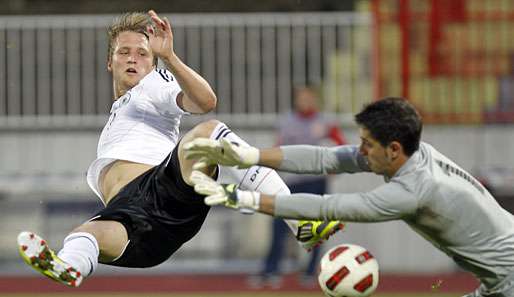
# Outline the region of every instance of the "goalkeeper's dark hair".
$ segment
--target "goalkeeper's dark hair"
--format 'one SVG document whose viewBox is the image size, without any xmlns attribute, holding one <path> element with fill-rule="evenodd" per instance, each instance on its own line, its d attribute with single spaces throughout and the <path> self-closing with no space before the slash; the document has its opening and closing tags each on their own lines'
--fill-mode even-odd
<svg viewBox="0 0 514 297">
<path fill-rule="evenodd" d="M 358 125 L 368 130 L 373 138 L 377 140 L 384 147 L 395 141 L 399 142 L 402 146 L 405 154 L 409 156 L 419 149 L 419 145 L 421 137 L 422 127 L 422 121 L 420 116 L 412 104 L 409 103 L 406 99 L 398 97 L 386 97 L 365 106 L 363 110 L 355 116 L 355 120 Z"/>
</svg>

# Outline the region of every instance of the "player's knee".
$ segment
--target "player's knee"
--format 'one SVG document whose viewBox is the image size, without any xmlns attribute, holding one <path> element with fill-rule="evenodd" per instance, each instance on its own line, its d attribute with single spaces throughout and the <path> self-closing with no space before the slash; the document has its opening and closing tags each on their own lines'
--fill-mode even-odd
<svg viewBox="0 0 514 297">
<path fill-rule="evenodd" d="M 201 137 L 209 138 L 211 134 L 219 123 L 220 123 L 220 121 L 213 119 L 201 123 L 197 125 L 184 136 L 184 139 L 190 140 Z"/>
<path fill-rule="evenodd" d="M 89 221 L 74 229 L 71 233 L 82 232 L 87 232 L 94 236 L 97 241 L 100 251 L 100 258 L 104 260 L 113 259 L 119 256 L 124 249 L 128 240 L 128 235 L 126 229 L 121 223 L 114 221 Z"/>
</svg>

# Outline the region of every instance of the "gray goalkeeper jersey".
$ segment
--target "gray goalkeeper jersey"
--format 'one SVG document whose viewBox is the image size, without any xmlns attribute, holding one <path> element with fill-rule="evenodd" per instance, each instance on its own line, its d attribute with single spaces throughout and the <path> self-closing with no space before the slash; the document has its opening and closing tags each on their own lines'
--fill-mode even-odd
<svg viewBox="0 0 514 297">
<path fill-rule="evenodd" d="M 294 194 L 294 203 L 289 195 L 278 195 L 275 204 L 275 215 L 290 218 L 301 218 L 363 222 L 377 222 L 402 219 L 414 230 L 452 258 L 458 265 L 474 274 L 488 287 L 492 287 L 507 275 L 514 271 L 514 217 L 500 206 L 486 189 L 468 173 L 427 143 L 421 143 L 419 150 L 413 154 L 397 173 L 382 185 L 372 191 L 359 193 L 343 193 L 328 195 Z M 369 171 L 365 158 L 359 154 L 358 146 L 350 145 L 328 148 L 302 145 L 304 146 L 282 146 L 284 159 L 279 170 L 300 173 L 322 174 L 339 173 L 352 173 Z"/>
</svg>

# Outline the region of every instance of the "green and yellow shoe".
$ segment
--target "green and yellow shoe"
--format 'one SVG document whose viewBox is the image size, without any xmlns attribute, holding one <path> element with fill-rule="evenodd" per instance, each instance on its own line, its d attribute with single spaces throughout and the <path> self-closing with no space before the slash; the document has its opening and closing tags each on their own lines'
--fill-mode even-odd
<svg viewBox="0 0 514 297">
<path fill-rule="evenodd" d="M 66 285 L 70 287 L 78 287 L 81 283 L 83 279 L 81 273 L 71 266 L 60 259 L 48 246 L 45 240 L 36 234 L 31 232 L 21 232 L 17 239 L 19 252 L 24 261 L 35 270 L 48 277 L 58 282 Z"/>
<path fill-rule="evenodd" d="M 309 251 L 317 247 L 323 243 L 327 239 L 332 235 L 339 231 L 344 229 L 345 224 L 339 221 L 332 221 L 328 222 L 320 221 L 308 221 L 302 220 L 298 222 L 298 229 L 296 237 L 297 239 L 305 249 Z"/>
</svg>

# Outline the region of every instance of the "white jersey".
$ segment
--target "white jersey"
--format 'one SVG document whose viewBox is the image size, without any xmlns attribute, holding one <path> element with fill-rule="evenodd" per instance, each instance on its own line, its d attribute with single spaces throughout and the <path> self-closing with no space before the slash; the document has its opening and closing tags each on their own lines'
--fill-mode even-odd
<svg viewBox="0 0 514 297">
<path fill-rule="evenodd" d="M 181 88 L 171 73 L 163 69 L 156 69 L 147 75 L 135 86 L 113 103 L 108 121 L 104 127 L 99 140 L 97 150 L 97 158 L 89 167 L 87 174 L 87 181 L 92 190 L 101 198 L 103 198 L 99 186 L 99 180 L 102 170 L 115 160 L 122 160 L 151 165 L 159 165 L 176 145 L 179 137 L 179 128 L 181 116 L 186 112 L 179 107 L 176 102 L 177 95 L 181 92 Z"/>
<path fill-rule="evenodd" d="M 373 222 L 393 220 L 403 220 L 415 231 L 449 256 L 462 268 L 473 273 L 490 289 L 510 274 L 514 273 L 514 216 L 502 208 L 485 188 L 467 172 L 428 144 L 422 142 L 419 148 L 387 183 L 369 192 L 326 195 L 321 196 L 302 194 L 296 194 L 292 200 L 290 196 L 277 196 L 275 207 L 275 215 L 290 218 L 300 218 L 365 222 Z M 282 148 L 284 158 L 280 170 L 301 173 L 349 173 L 369 171 L 365 158 L 360 154 L 357 146 L 342 146 L 331 148 L 326 148 L 307 146 L 286 146 Z"/>
</svg>

